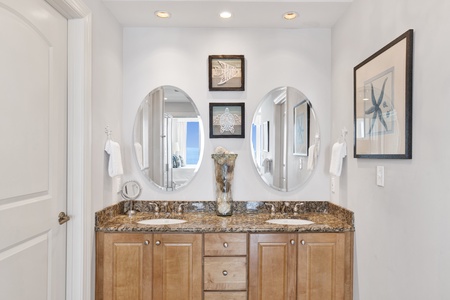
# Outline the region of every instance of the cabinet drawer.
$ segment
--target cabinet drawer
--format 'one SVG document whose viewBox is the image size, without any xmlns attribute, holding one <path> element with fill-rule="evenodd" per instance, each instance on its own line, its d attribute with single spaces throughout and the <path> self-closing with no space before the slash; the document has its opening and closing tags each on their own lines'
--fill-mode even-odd
<svg viewBox="0 0 450 300">
<path fill-rule="evenodd" d="M 247 292 L 205 292 L 204 295 L 204 300 L 247 300 Z"/>
<path fill-rule="evenodd" d="M 215 233 L 211 234 L 204 234 L 204 242 L 205 256 L 228 256 L 247 255 L 247 237 L 246 233 Z"/>
<path fill-rule="evenodd" d="M 246 257 L 204 257 L 204 290 L 247 290 L 247 261 Z"/>
</svg>

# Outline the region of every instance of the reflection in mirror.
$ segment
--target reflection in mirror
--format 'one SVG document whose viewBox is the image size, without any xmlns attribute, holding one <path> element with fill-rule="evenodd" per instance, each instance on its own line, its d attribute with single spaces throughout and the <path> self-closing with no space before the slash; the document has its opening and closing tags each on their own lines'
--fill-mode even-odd
<svg viewBox="0 0 450 300">
<path fill-rule="evenodd" d="M 172 86 L 161 86 L 150 92 L 143 100 L 138 110 L 135 121 L 133 137 L 134 149 L 136 160 L 143 174 L 157 186 L 166 191 L 176 190 L 186 185 L 192 180 L 200 165 L 203 152 L 204 135 L 202 121 L 195 105 L 189 96 L 179 88 Z"/>
<path fill-rule="evenodd" d="M 317 161 L 320 143 L 320 134 L 317 119 L 311 103 L 303 93 L 292 87 L 280 87 L 271 91 L 263 97 L 253 117 L 251 132 L 252 155 L 257 171 L 265 183 L 277 190 L 286 192 L 294 190 L 305 184 L 310 177 Z"/>
</svg>

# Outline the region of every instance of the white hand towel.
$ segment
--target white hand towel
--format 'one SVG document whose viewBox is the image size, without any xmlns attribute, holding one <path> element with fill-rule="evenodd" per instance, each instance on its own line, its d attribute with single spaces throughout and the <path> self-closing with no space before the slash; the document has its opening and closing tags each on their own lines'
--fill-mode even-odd
<svg viewBox="0 0 450 300">
<path fill-rule="evenodd" d="M 313 170 L 316 163 L 317 153 L 316 149 L 316 145 L 314 144 L 310 146 L 308 151 L 308 155 L 307 170 L 311 171 Z"/>
<path fill-rule="evenodd" d="M 347 154 L 346 144 L 345 142 L 341 143 L 337 142 L 333 145 L 332 150 L 332 152 L 330 166 L 330 174 L 336 176 L 340 176 L 342 169 L 343 158 L 345 158 Z"/>
<path fill-rule="evenodd" d="M 136 142 L 137 143 L 134 143 L 135 152 L 139 166 L 142 171 L 143 168 L 143 151 L 142 146 L 141 144 Z"/>
<path fill-rule="evenodd" d="M 120 146 L 118 143 L 111 140 L 106 141 L 105 150 L 109 155 L 109 162 L 108 167 L 109 177 L 113 177 L 124 174 L 123 173 L 122 159 L 121 156 Z"/>
</svg>

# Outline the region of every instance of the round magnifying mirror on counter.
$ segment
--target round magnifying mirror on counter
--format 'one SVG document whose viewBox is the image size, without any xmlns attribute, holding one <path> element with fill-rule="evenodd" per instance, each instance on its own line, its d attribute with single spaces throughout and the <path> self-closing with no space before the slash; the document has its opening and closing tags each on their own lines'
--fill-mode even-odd
<svg viewBox="0 0 450 300">
<path fill-rule="evenodd" d="M 121 192 L 122 197 L 127 200 L 134 200 L 138 198 L 141 193 L 141 187 L 138 182 L 134 181 L 128 181 L 123 184 Z"/>
<path fill-rule="evenodd" d="M 263 97 L 253 117 L 251 132 L 251 148 L 254 164 L 262 180 L 269 186 L 279 191 L 290 192 L 306 184 L 316 166 L 320 144 L 320 132 L 315 112 L 309 99 L 300 91 L 292 87 L 279 87 L 271 91 Z"/>
<path fill-rule="evenodd" d="M 140 169 L 147 179 L 163 190 L 168 191 L 174 191 L 187 185 L 194 177 L 200 166 L 203 154 L 204 141 L 203 124 L 198 111 L 192 99 L 182 90 L 174 86 L 166 86 L 157 87 L 147 95 L 142 102 L 137 112 L 134 126 L 133 139 L 135 158 Z"/>
<path fill-rule="evenodd" d="M 130 204 L 129 205 L 128 215 L 130 216 L 135 215 L 136 211 L 133 209 L 133 205 L 132 201 L 138 198 L 141 193 L 142 189 L 140 185 L 137 181 L 127 181 L 129 182 L 125 182 L 122 186 L 121 193 L 122 197 L 126 200 L 129 200 Z"/>
</svg>

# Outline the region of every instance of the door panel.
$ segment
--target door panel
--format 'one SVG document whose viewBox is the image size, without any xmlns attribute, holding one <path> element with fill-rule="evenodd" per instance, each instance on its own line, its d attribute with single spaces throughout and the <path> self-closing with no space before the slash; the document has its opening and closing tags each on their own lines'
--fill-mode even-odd
<svg viewBox="0 0 450 300">
<path fill-rule="evenodd" d="M 97 264 L 97 272 L 101 273 L 102 279 L 97 282 L 97 292 L 96 299 L 111 300 L 150 300 L 152 288 L 152 234 L 114 233 L 98 233 L 98 239 L 104 239 L 104 245 L 98 249 L 105 249 L 104 252 L 97 253 L 97 259 L 101 258 L 104 264 Z"/>
<path fill-rule="evenodd" d="M 312 234 L 299 234 L 298 259 L 298 300 L 344 300 L 345 259 L 345 235 L 342 233 L 330 233 Z"/>
<path fill-rule="evenodd" d="M 196 300 L 202 298 L 202 234 L 154 234 L 154 241 L 153 282 L 153 299 L 170 300 L 174 299 L 181 300 Z"/>
<path fill-rule="evenodd" d="M 250 241 L 249 264 L 249 299 L 254 300 L 295 299 L 296 293 L 296 284 L 295 280 L 296 276 L 296 234 L 250 234 Z"/>
<path fill-rule="evenodd" d="M 0 218 L 0 289 L 5 299 L 65 299 L 65 227 L 58 224 L 58 211 L 65 211 L 66 201 L 66 128 L 67 94 L 67 20 L 42 0 L 0 0 L 0 61 L 0 138 L 2 142 L 0 149 Z"/>
</svg>

